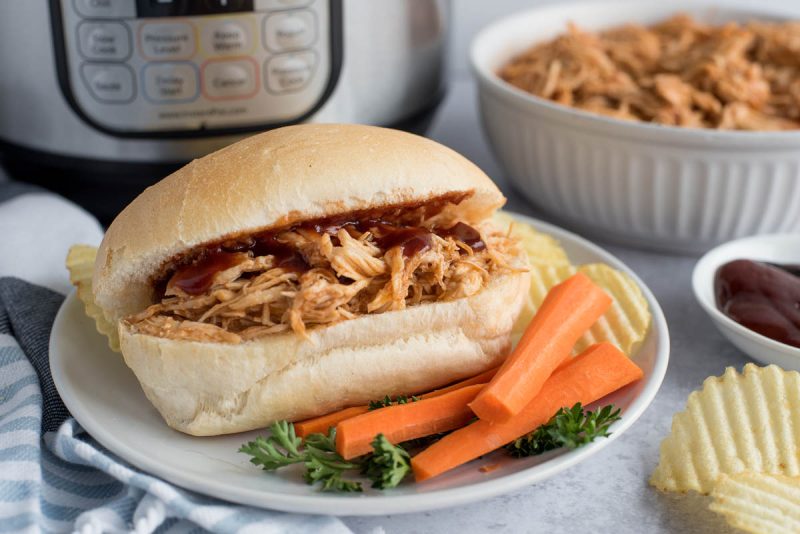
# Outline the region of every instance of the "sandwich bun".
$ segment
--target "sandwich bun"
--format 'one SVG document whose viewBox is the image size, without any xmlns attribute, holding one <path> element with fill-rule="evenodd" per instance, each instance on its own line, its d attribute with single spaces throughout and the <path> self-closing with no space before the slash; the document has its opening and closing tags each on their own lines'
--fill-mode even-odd
<svg viewBox="0 0 800 534">
<path fill-rule="evenodd" d="M 428 139 L 395 130 L 356 125 L 305 125 L 282 128 L 251 137 L 193 162 L 143 192 L 113 221 L 98 251 L 92 282 L 93 296 L 107 319 L 118 325 L 122 355 L 139 380 L 146 395 L 172 428 L 201 437 L 263 428 L 276 420 L 299 420 L 390 395 L 421 393 L 499 365 L 510 349 L 510 333 L 528 292 L 529 274 L 515 271 L 493 275 L 485 287 L 470 297 L 411 306 L 403 310 L 365 315 L 308 330 L 308 339 L 290 331 L 236 343 L 225 343 L 171 339 L 140 333 L 122 318 L 142 311 L 157 299 L 152 283 L 165 264 L 199 246 L 229 238 L 284 227 L 308 220 L 367 210 L 432 202 L 444 198 L 464 198 L 451 210 L 460 220 L 474 224 L 484 221 L 506 200 L 494 184 L 480 169 L 455 152 Z M 513 261 L 525 265 L 524 251 Z"/>
<path fill-rule="evenodd" d="M 469 194 L 456 208 L 462 220 L 477 222 L 485 218 L 506 202 L 495 185 L 478 167 L 456 152 L 431 140 L 402 131 L 361 125 L 314 124 L 285 127 L 250 137 L 190 163 L 146 190 L 121 212 L 109 227 L 98 251 L 92 284 L 95 300 L 112 323 L 141 310 L 153 302 L 151 277 L 167 261 L 199 245 L 228 237 L 280 227 L 307 220 L 360 210 L 422 202 L 453 194 Z"/>
<path fill-rule="evenodd" d="M 191 435 L 206 436 L 225 434 L 265 427 L 277 420 L 297 421 L 389 396 L 424 392 L 479 373 L 500 364 L 510 350 L 510 331 L 528 293 L 529 277 L 527 273 L 496 276 L 486 288 L 471 297 L 408 307 L 404 310 L 361 316 L 325 327 L 309 330 L 310 341 L 292 333 L 269 335 L 239 344 L 229 344 L 176 340 L 134 333 L 123 323 L 120 329 L 121 348 L 126 364 L 134 371 L 147 397 L 171 427 Z"/>
</svg>

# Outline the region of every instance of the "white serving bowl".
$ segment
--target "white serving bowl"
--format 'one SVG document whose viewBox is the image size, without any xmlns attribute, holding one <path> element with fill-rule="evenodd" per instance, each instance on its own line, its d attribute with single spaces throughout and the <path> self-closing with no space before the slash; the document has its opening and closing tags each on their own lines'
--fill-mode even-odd
<svg viewBox="0 0 800 534">
<path fill-rule="evenodd" d="M 800 264 L 800 234 L 771 234 L 740 239 L 723 244 L 711 250 L 700 259 L 694 269 L 692 279 L 693 290 L 699 303 L 712 319 L 721 333 L 737 347 L 752 358 L 766 364 L 774 363 L 785 369 L 800 370 L 800 348 L 784 344 L 750 330 L 728 317 L 718 309 L 714 292 L 714 278 L 718 268 L 730 261 L 738 259 L 748 259 L 783 264 Z"/>
<path fill-rule="evenodd" d="M 639 0 L 598 1 L 554 4 L 525 11 L 491 24 L 476 37 L 471 50 L 471 62 L 479 83 L 479 101 L 483 125 L 494 152 L 513 183 L 530 201 L 554 217 L 594 236 L 629 244 L 679 252 L 701 252 L 723 241 L 754 234 L 800 231 L 800 131 L 776 132 L 749 132 L 683 128 L 614 119 L 564 106 L 531 95 L 503 81 L 495 74 L 508 60 L 533 44 L 563 33 L 569 20 L 588 30 L 597 30 L 631 22 L 651 24 L 681 11 L 711 23 L 758 18 L 787 18 L 800 16 L 800 3 L 754 9 L 754 2 L 736 1 L 679 0 L 670 2 L 643 2 Z"/>
</svg>

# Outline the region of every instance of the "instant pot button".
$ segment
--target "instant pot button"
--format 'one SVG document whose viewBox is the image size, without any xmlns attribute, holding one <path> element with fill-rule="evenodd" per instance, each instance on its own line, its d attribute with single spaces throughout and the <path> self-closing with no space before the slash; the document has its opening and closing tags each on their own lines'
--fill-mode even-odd
<svg viewBox="0 0 800 534">
<path fill-rule="evenodd" d="M 173 102 L 190 102 L 198 97 L 198 77 L 196 68 L 191 63 L 152 63 L 145 66 L 143 70 L 143 81 L 145 94 L 147 98 L 156 103 Z"/>
<path fill-rule="evenodd" d="M 129 30 L 121 23 L 115 22 L 82 22 L 78 27 L 79 45 L 81 54 L 87 59 L 96 60 L 124 60 L 130 55 L 131 49 Z"/>
<path fill-rule="evenodd" d="M 240 11 L 243 9 L 245 3 L 244 0 L 206 0 L 205 3 L 208 9 L 209 9 L 213 12 Z"/>
<path fill-rule="evenodd" d="M 268 11 L 304 7 L 312 3 L 313 0 L 254 0 L 254 9 L 257 11 Z"/>
<path fill-rule="evenodd" d="M 254 61 L 247 59 L 233 61 L 219 60 L 213 60 L 207 63 L 202 69 L 203 90 L 205 95 L 211 99 L 223 99 L 246 98 L 255 94 L 257 90 L 257 66 Z"/>
<path fill-rule="evenodd" d="M 108 103 L 125 103 L 133 100 L 135 89 L 134 74 L 130 68 L 124 65 L 112 64 L 83 64 L 81 68 L 81 75 L 92 96 L 98 101 Z"/>
<path fill-rule="evenodd" d="M 309 82 L 315 69 L 316 57 L 312 51 L 277 55 L 266 61 L 265 69 L 266 87 L 270 92 L 278 94 L 300 90 Z"/>
<path fill-rule="evenodd" d="M 224 21 L 217 21 L 211 22 L 202 27 L 202 36 L 203 48 L 208 53 L 219 55 L 243 54 L 249 50 L 251 46 L 251 36 L 247 26 L 243 23 L 228 20 Z"/>
<path fill-rule="evenodd" d="M 136 3 L 117 0 L 75 0 L 75 9 L 81 16 L 93 18 L 132 18 L 136 16 Z"/>
<path fill-rule="evenodd" d="M 314 41 L 316 32 L 314 13 L 308 10 L 292 10 L 269 15 L 265 20 L 264 34 L 267 48 L 273 51 L 282 51 L 307 47 Z"/>
<path fill-rule="evenodd" d="M 195 35 L 193 26 L 189 23 L 183 22 L 172 22 L 166 23 L 154 22 L 142 24 L 139 31 L 139 44 L 142 54 L 145 58 L 158 60 L 169 59 L 187 59 L 195 54 Z"/>
</svg>

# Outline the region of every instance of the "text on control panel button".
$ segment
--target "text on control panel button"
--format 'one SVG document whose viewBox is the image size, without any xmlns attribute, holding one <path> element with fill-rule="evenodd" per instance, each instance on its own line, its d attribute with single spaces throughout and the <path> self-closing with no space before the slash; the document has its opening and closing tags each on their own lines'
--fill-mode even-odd
<svg viewBox="0 0 800 534">
<path fill-rule="evenodd" d="M 247 24 L 235 21 L 227 20 L 211 21 L 204 25 L 201 31 L 204 52 L 219 55 L 230 55 L 246 53 L 251 47 L 251 33 Z"/>
<path fill-rule="evenodd" d="M 123 103 L 131 101 L 134 97 L 135 91 L 134 75 L 131 69 L 125 65 L 111 64 L 83 64 L 81 68 L 81 75 L 92 96 L 100 102 L 113 103 Z"/>
<path fill-rule="evenodd" d="M 136 16 L 136 3 L 117 0 L 75 0 L 75 9 L 81 16 L 95 18 L 132 18 Z"/>
<path fill-rule="evenodd" d="M 307 47 L 312 44 L 316 36 L 316 24 L 313 12 L 306 10 L 292 10 L 269 15 L 264 21 L 264 36 L 267 48 L 274 51 L 282 51 Z"/>
<path fill-rule="evenodd" d="M 276 55 L 266 62 L 265 69 L 266 86 L 271 93 L 282 93 L 300 90 L 308 83 L 312 76 L 316 65 L 316 55 L 310 51 Z"/>
<path fill-rule="evenodd" d="M 247 98 L 254 95 L 258 91 L 257 82 L 258 76 L 256 63 L 250 59 L 241 59 L 237 60 L 212 60 L 205 64 L 202 71 L 203 89 L 205 95 L 211 99 Z"/>
<path fill-rule="evenodd" d="M 191 63 L 175 62 L 165 62 L 161 63 L 150 63 L 143 68 L 143 82 L 145 94 L 149 100 L 157 103 L 168 102 L 189 102 L 198 97 L 198 76 L 196 68 Z"/>
<path fill-rule="evenodd" d="M 114 22 L 82 22 L 78 27 L 79 48 L 82 55 L 88 59 L 95 60 L 125 60 L 131 53 L 130 36 L 127 28 L 122 23 Z"/>
<path fill-rule="evenodd" d="M 149 59 L 187 59 L 195 54 L 195 37 L 193 25 L 185 22 L 178 22 L 158 23 L 146 23 L 141 25 L 139 31 L 139 45 L 143 56 Z"/>
</svg>

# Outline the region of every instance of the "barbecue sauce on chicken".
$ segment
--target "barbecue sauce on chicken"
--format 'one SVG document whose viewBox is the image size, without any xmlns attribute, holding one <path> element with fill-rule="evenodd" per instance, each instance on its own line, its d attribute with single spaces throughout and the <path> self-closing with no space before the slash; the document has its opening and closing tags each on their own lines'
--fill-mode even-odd
<svg viewBox="0 0 800 534">
<path fill-rule="evenodd" d="M 300 253 L 289 245 L 280 241 L 276 231 L 259 234 L 237 241 L 227 241 L 219 245 L 208 247 L 200 258 L 192 263 L 176 269 L 168 284 L 175 287 L 190 295 L 199 295 L 205 293 L 211 286 L 216 273 L 237 265 L 239 259 L 238 253 L 252 252 L 254 256 L 263 256 L 272 255 L 275 259 L 275 266 L 294 272 L 301 273 L 311 269 Z M 364 221 L 326 221 L 309 223 L 295 226 L 334 236 L 340 229 L 352 226 L 361 232 L 370 231 L 374 233 L 375 241 L 385 251 L 395 247 L 401 247 L 404 257 L 409 258 L 425 252 L 431 248 L 433 241 L 433 232 L 425 228 L 413 226 L 398 226 L 382 220 L 371 219 Z M 449 228 L 434 230 L 441 237 L 450 237 L 467 245 L 475 252 L 483 251 L 486 246 L 477 230 L 461 221 Z"/>
<path fill-rule="evenodd" d="M 462 222 L 458 222 L 450 228 L 436 232 L 442 237 L 450 237 L 467 245 L 471 248 L 473 252 L 478 252 L 484 250 L 486 246 L 481 237 L 479 232 L 474 228 Z"/>
<path fill-rule="evenodd" d="M 215 274 L 236 265 L 240 260 L 239 255 L 235 253 L 221 251 L 217 249 L 209 252 L 203 256 L 197 261 L 178 270 L 170 280 L 169 285 L 176 287 L 188 294 L 193 295 L 198 295 L 204 293 L 212 285 Z"/>
<path fill-rule="evenodd" d="M 475 252 L 483 251 L 486 246 L 477 230 L 460 221 L 449 228 L 440 228 L 432 231 L 411 223 L 385 219 L 387 214 L 379 210 L 371 211 L 367 210 L 346 215 L 313 220 L 278 229 L 207 245 L 197 255 L 177 260 L 170 278 L 169 271 L 165 278 L 157 279 L 154 285 L 157 289 L 165 287 L 163 280 L 168 279 L 170 285 L 178 288 L 189 295 L 201 295 L 211 287 L 216 273 L 234 266 L 240 260 L 239 253 L 252 252 L 253 256 L 263 256 L 272 255 L 275 259 L 275 266 L 300 274 L 311 268 L 297 250 L 277 238 L 282 231 L 303 229 L 330 235 L 334 245 L 338 245 L 337 233 L 341 229 L 353 229 L 360 233 L 371 232 L 377 245 L 385 251 L 398 246 L 402 248 L 404 257 L 409 258 L 425 252 L 432 247 L 434 232 L 442 237 L 451 237 L 466 244 Z M 432 204 L 429 211 L 436 212 L 440 207 Z M 162 296 L 164 291 L 158 291 Z"/>
<path fill-rule="evenodd" d="M 388 231 L 384 225 L 382 235 L 376 238 L 376 243 L 384 250 L 388 250 L 396 247 L 400 247 L 404 256 L 409 258 L 422 253 L 431 248 L 433 242 L 432 238 L 432 234 L 428 229 L 417 227 L 407 227 L 403 228 L 391 227 Z"/>
<path fill-rule="evenodd" d="M 255 256 L 263 256 L 272 255 L 275 259 L 275 266 L 280 267 L 288 271 L 302 273 L 311 268 L 299 252 L 287 244 L 280 242 L 274 233 L 271 234 L 263 234 L 255 237 L 253 246 L 250 248 Z"/>
</svg>

